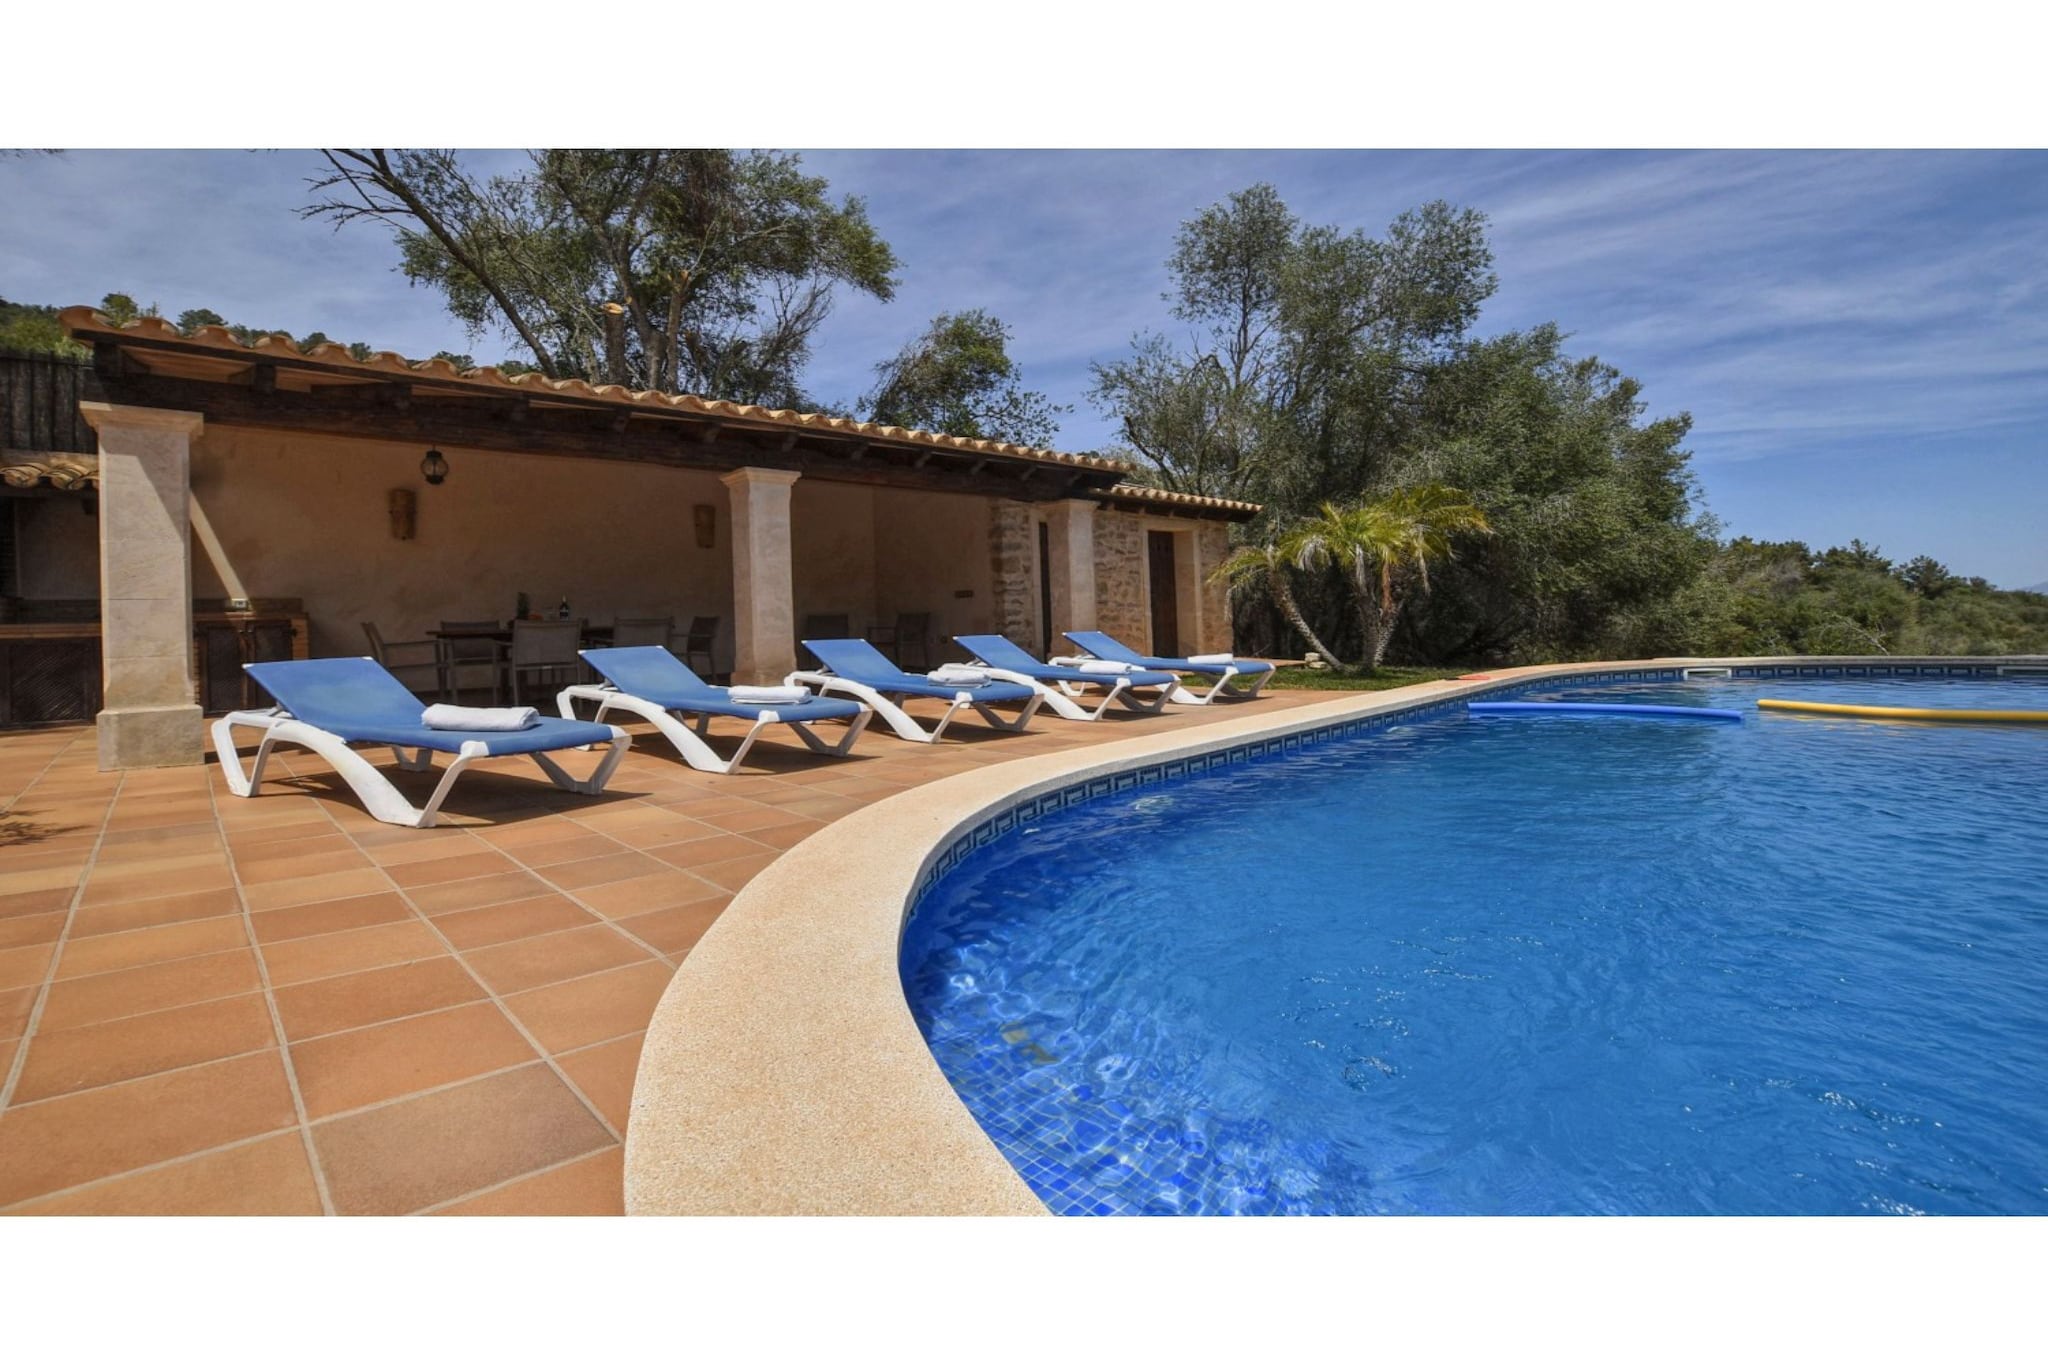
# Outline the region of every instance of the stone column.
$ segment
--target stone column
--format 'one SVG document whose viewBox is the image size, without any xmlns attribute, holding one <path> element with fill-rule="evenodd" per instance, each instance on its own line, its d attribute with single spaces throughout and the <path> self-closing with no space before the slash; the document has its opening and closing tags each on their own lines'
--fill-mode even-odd
<svg viewBox="0 0 2048 1365">
<path fill-rule="evenodd" d="M 1053 648 L 1062 653 L 1070 647 L 1062 637 L 1067 630 L 1095 630 L 1097 612 L 1095 566 L 1095 503 L 1079 499 L 1063 501 L 1052 508 L 1048 517 Z"/>
<path fill-rule="evenodd" d="M 1195 548 L 1199 621 L 1197 629 L 1197 643 L 1201 652 L 1230 652 L 1234 650 L 1232 610 L 1228 586 L 1212 576 L 1232 552 L 1228 525 L 1220 522 L 1202 522 L 1191 539 Z"/>
<path fill-rule="evenodd" d="M 796 667 L 791 525 L 791 488 L 800 476 L 793 471 L 748 467 L 721 476 L 729 492 L 732 537 L 736 656 L 733 681 L 745 684 L 778 683 Z"/>
<path fill-rule="evenodd" d="M 100 474 L 98 513 L 104 706 L 96 718 L 101 769 L 158 767 L 201 763 L 203 756 L 203 729 L 193 675 L 194 634 L 192 621 L 189 502 L 190 440 L 202 430 L 201 414 L 85 401 L 79 408 L 98 434 Z"/>
<path fill-rule="evenodd" d="M 1040 641 L 1037 580 L 1035 576 L 1037 524 L 1032 506 L 1018 501 L 993 499 L 989 501 L 992 581 L 992 629 L 1027 649 L 1038 649 Z"/>
</svg>

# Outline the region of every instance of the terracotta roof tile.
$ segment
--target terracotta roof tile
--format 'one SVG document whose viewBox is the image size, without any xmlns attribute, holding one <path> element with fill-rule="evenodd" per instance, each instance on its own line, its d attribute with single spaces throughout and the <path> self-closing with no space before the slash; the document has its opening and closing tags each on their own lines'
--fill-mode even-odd
<svg viewBox="0 0 2048 1365">
<path fill-rule="evenodd" d="M 39 454 L 32 457 L 8 457 L 0 460 L 0 484 L 16 488 L 32 488 L 42 483 L 64 492 L 97 488 L 99 481 L 99 465 L 96 455 Z"/>
<path fill-rule="evenodd" d="M 749 423 L 857 434 L 888 441 L 1120 473 L 1131 470 L 1127 463 L 1102 457 L 915 430 L 826 415 L 610 385 L 593 385 L 581 379 L 552 380 L 536 372 L 507 376 L 493 366 L 462 370 L 442 359 L 415 361 L 386 350 L 359 361 L 340 343 L 325 342 L 303 352 L 290 337 L 273 333 L 244 344 L 225 328 L 207 325 L 187 336 L 164 318 L 140 318 L 119 325 L 87 306 L 63 309 L 59 319 L 70 335 L 101 337 L 115 341 L 128 338 L 228 354 L 245 360 L 312 361 L 341 371 L 360 370 L 365 378 L 403 375 L 409 380 L 540 393 Z"/>
</svg>

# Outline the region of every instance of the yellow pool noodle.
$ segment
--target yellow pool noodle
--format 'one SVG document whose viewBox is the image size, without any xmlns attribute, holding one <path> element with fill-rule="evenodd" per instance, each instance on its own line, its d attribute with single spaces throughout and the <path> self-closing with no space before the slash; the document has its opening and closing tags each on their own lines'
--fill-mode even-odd
<svg viewBox="0 0 2048 1365">
<path fill-rule="evenodd" d="M 2012 724 L 2048 724 L 2048 710 L 2001 710 L 1934 708 L 1913 708 L 1829 703 L 1760 698 L 1756 704 L 1760 709 L 1806 714 L 1877 720 Z"/>
</svg>

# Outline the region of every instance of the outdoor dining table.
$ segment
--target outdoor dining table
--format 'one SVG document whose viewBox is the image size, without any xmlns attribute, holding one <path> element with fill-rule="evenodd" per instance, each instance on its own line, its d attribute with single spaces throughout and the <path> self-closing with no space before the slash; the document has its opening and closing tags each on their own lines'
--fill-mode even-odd
<svg viewBox="0 0 2048 1365">
<path fill-rule="evenodd" d="M 514 631 L 509 624 L 502 628 L 478 626 L 430 630 L 426 634 L 435 641 L 440 664 L 446 670 L 461 666 L 463 662 L 474 663 L 489 662 L 482 660 L 457 661 L 449 653 L 447 647 L 460 642 L 488 641 L 498 646 L 497 663 L 500 667 L 507 662 Z M 597 648 L 609 646 L 614 637 L 614 628 L 610 625 L 585 625 L 580 634 L 579 646 L 583 648 Z M 494 701 L 502 701 L 502 675 L 494 677 L 492 687 Z M 586 666 L 578 662 L 578 668 L 584 678 L 590 676 Z M 447 696 L 447 674 L 444 670 L 444 700 Z"/>
</svg>

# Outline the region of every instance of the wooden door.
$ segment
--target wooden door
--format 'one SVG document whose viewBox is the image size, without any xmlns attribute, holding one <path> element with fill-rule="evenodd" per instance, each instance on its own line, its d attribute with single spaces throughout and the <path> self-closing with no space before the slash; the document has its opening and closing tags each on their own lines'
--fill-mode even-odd
<svg viewBox="0 0 2048 1365">
<path fill-rule="evenodd" d="M 1151 652 L 1157 656 L 1178 657 L 1180 652 L 1177 600 L 1177 580 L 1174 535 L 1168 532 L 1150 531 L 1148 535 L 1150 580 Z"/>
</svg>

